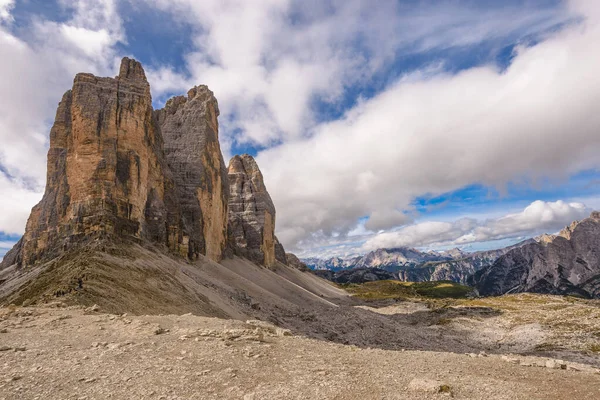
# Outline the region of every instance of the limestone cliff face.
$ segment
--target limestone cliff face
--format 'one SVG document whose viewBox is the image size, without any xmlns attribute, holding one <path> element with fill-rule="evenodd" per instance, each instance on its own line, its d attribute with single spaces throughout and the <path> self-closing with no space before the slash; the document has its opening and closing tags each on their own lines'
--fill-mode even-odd
<svg viewBox="0 0 600 400">
<path fill-rule="evenodd" d="M 175 180 L 177 196 L 181 204 L 183 228 L 183 243 L 182 252 L 191 259 L 197 258 L 200 253 L 216 261 L 221 259 L 226 245 L 227 231 L 227 210 L 229 194 L 228 176 L 218 140 L 218 120 L 219 110 L 217 101 L 212 92 L 205 85 L 191 88 L 186 97 L 180 96 L 170 99 L 164 108 L 155 112 L 156 117 L 164 138 L 164 145 L 166 160 Z"/>
<path fill-rule="evenodd" d="M 59 105 L 54 125 L 51 130 L 47 169 L 47 185 L 42 201 L 34 207 L 28 221 L 22 243 L 20 263 L 28 264 L 48 253 L 53 254 L 79 238 L 98 233 L 116 234 L 148 239 L 167 244 L 169 234 L 178 236 L 178 207 L 175 200 L 167 194 L 174 189 L 162 153 L 162 138 L 153 115 L 150 88 L 141 65 L 137 61 L 124 58 L 117 78 L 101 78 L 88 74 L 77 74 L 72 89 L 66 92 Z"/>
<path fill-rule="evenodd" d="M 479 271 L 471 278 L 470 283 L 476 285 L 481 295 L 498 295 L 506 293 L 531 292 L 553 294 L 572 295 L 596 298 L 600 297 L 600 251 L 598 245 L 600 241 L 600 213 L 594 212 L 590 217 L 572 224 L 556 236 L 546 236 L 543 240 L 514 249 L 502 256 L 492 265 Z"/>
<path fill-rule="evenodd" d="M 234 156 L 229 163 L 228 172 L 230 188 L 229 211 L 229 238 L 238 254 L 269 267 L 273 266 L 277 260 L 285 263 L 285 252 L 275 236 L 274 232 L 275 224 L 275 208 L 265 186 L 262 174 L 254 158 L 247 154 Z"/>
<path fill-rule="evenodd" d="M 94 237 L 129 238 L 165 245 L 172 251 L 193 260 L 202 255 L 216 261 L 222 260 L 225 249 L 245 255 L 266 266 L 271 266 L 277 261 L 287 263 L 284 249 L 274 235 L 275 209 L 264 185 L 261 172 L 251 156 L 235 156 L 228 171 L 225 165 L 219 144 L 218 131 L 219 106 L 213 94 L 206 86 L 193 87 L 185 96 L 173 97 L 162 110 L 153 111 L 149 83 L 139 62 L 124 57 L 117 78 L 103 78 L 84 73 L 75 76 L 72 89 L 65 93 L 59 105 L 51 132 L 48 156 L 46 189 L 42 200 L 33 208 L 23 237 L 0 263 L 0 269 L 16 264 L 22 266 L 58 256 L 73 245 Z M 228 236 L 228 222 L 233 231 Z M 233 193 L 230 198 L 230 179 Z"/>
</svg>

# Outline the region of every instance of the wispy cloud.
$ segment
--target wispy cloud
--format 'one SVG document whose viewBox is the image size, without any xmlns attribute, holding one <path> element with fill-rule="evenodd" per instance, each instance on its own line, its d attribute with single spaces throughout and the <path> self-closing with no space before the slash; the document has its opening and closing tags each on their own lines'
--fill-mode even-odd
<svg viewBox="0 0 600 400">
<path fill-rule="evenodd" d="M 502 217 L 480 221 L 470 218 L 464 218 L 451 222 L 445 222 L 429 221 L 407 226 L 395 231 L 378 234 L 367 240 L 361 250 L 368 251 L 383 248 L 406 246 L 412 247 L 417 246 L 421 247 L 435 245 L 441 246 L 454 245 L 463 245 L 471 243 L 519 237 L 531 237 L 542 232 L 553 233 L 559 230 L 573 221 L 582 219 L 588 216 L 591 210 L 581 203 L 567 203 L 563 201 L 550 202 L 536 201 L 520 212 L 506 215 Z"/>
</svg>

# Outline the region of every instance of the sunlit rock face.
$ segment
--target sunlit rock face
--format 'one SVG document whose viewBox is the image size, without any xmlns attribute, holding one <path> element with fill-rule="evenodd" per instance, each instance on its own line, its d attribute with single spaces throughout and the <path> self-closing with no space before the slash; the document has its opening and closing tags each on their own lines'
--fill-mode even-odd
<svg viewBox="0 0 600 400">
<path fill-rule="evenodd" d="M 47 169 L 47 183 L 43 199 L 33 209 L 26 226 L 26 231 L 20 243 L 4 263 L 29 264 L 44 256 L 51 256 L 81 239 L 100 234 L 129 236 L 164 243 L 176 249 L 178 240 L 169 240 L 169 235 L 177 238 L 179 229 L 179 216 L 177 200 L 169 194 L 174 188 L 163 155 L 163 140 L 153 115 L 150 87 L 140 62 L 126 58 L 122 62 L 118 76 L 114 78 L 103 78 L 84 73 L 76 75 L 72 89 L 65 93 L 58 107 L 54 124 L 51 130 Z"/>
<path fill-rule="evenodd" d="M 227 172 L 218 140 L 218 104 L 212 92 L 205 86 L 193 87 L 186 96 L 172 98 L 162 110 L 153 111 L 149 84 L 141 64 L 135 60 L 123 58 L 118 77 L 102 78 L 83 73 L 75 77 L 72 89 L 65 93 L 58 107 L 54 124 L 51 130 L 46 190 L 42 199 L 32 210 L 23 238 L 5 257 L 1 266 L 32 264 L 41 259 L 55 257 L 73 244 L 98 237 L 131 238 L 167 246 L 172 251 L 194 260 L 201 254 L 218 261 L 222 258 L 227 238 L 227 204 L 229 197 Z"/>
<path fill-rule="evenodd" d="M 50 135 L 46 189 L 42 200 L 33 208 L 23 237 L 5 257 L 0 265 L 0 269 L 16 264 L 21 266 L 56 257 L 75 244 L 101 237 L 110 237 L 116 240 L 125 238 L 166 246 L 171 252 L 193 260 L 203 255 L 218 262 L 227 254 L 239 254 L 270 268 L 278 261 L 287 265 L 285 250 L 275 236 L 275 209 L 264 184 L 262 175 L 254 159 L 247 155 L 234 157 L 226 169 L 219 143 L 218 102 L 207 86 L 201 85 L 190 89 L 186 95 L 171 98 L 161 110 L 153 110 L 149 84 L 140 62 L 124 57 L 117 77 L 109 78 L 83 73 L 76 75 L 72 89 L 65 93 L 59 105 Z"/>
</svg>

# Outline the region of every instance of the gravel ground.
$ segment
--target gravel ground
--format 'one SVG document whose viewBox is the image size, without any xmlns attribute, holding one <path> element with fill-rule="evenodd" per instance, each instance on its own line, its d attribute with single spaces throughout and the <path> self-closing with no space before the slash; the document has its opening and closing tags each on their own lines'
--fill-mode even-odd
<svg viewBox="0 0 600 400">
<path fill-rule="evenodd" d="M 546 358 L 510 355 L 465 354 L 427 351 L 370 349 L 295 336 L 291 332 L 260 321 L 240 321 L 185 315 L 134 316 L 105 314 L 96 308 L 57 307 L 0 307 L 0 399 L 245 399 L 445 399 L 600 399 L 600 373 L 592 366 Z"/>
</svg>

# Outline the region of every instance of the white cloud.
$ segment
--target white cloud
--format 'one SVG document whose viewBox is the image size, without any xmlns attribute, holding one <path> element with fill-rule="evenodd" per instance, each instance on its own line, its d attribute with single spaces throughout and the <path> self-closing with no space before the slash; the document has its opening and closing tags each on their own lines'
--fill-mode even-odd
<svg viewBox="0 0 600 400">
<path fill-rule="evenodd" d="M 17 180 L 8 179 L 3 173 L 0 173 L 0 186 L 2 189 L 2 194 L 0 197 L 0 209 L 6 211 L 0 214 L 0 225 L 2 231 L 7 234 L 23 234 L 26 222 L 33 205 L 38 202 L 40 198 L 40 194 L 30 190 L 24 183 Z M 8 209 L 11 212 L 6 212 Z"/>
<path fill-rule="evenodd" d="M 491 65 L 469 69 L 456 74 L 426 74 L 424 78 L 400 79 L 374 98 L 360 103 L 339 120 L 317 126 L 309 139 L 288 142 L 260 153 L 258 161 L 278 211 L 278 234 L 285 246 L 292 247 L 318 232 L 344 231 L 353 227 L 359 218 L 370 215 L 375 220 L 396 210 L 411 211 L 410 203 L 416 197 L 428 193 L 435 195 L 452 191 L 473 183 L 502 186 L 509 182 L 528 182 L 541 178 L 561 179 L 582 170 L 600 168 L 600 159 L 596 156 L 600 150 L 600 116 L 595 107 L 600 94 L 600 54 L 596 45 L 600 40 L 600 3 L 580 1 L 570 3 L 572 15 L 583 15 L 587 18 L 580 24 L 568 26 L 535 45 L 519 49 L 510 67 L 503 72 Z M 386 226 L 376 223 L 374 229 Z"/>
<path fill-rule="evenodd" d="M 84 71 L 102 74 L 114 74 L 116 58 L 113 47 L 122 36 L 120 18 L 116 15 L 113 1 L 80 1 L 68 1 L 67 7 L 73 11 L 73 17 L 62 23 L 35 18 L 23 39 L 18 37 L 0 25 L 0 72 L 0 96 L 3 100 L 0 116 L 0 185 L 2 192 L 0 207 L 3 211 L 0 217 L 0 232 L 22 233 L 31 208 L 41 197 L 45 182 L 46 162 L 49 128 L 62 93 L 71 87 L 74 74 Z M 0 10 L 7 10 L 7 2 L 0 3 Z"/>
<path fill-rule="evenodd" d="M 483 226 L 477 227 L 474 231 L 474 239 L 465 239 L 465 241 L 478 241 L 491 240 L 520 235 L 528 235 L 540 231 L 551 233 L 556 231 L 573 221 L 587 217 L 590 211 L 584 204 L 574 202 L 568 203 L 563 201 L 549 202 L 538 201 L 532 203 L 521 212 L 514 214 L 510 214 L 498 219 L 486 222 Z"/>
<path fill-rule="evenodd" d="M 94 57 L 103 54 L 103 51 L 110 45 L 112 40 L 108 31 L 104 29 L 101 29 L 97 31 L 79 27 L 67 25 L 60 25 L 60 30 L 65 39 L 76 46 L 89 57 Z"/>
<path fill-rule="evenodd" d="M 370 216 L 361 229 L 374 231 L 404 224 L 416 215 L 410 204 L 417 195 L 445 193 L 476 182 L 501 187 L 510 181 L 566 176 L 586 168 L 600 167 L 595 156 L 600 146 L 600 119 L 595 111 L 593 98 L 600 93 L 600 80 L 596 78 L 600 57 L 594 45 L 600 39 L 597 6 L 591 1 L 573 1 L 562 7 L 541 9 L 506 6 L 500 8 L 466 7 L 455 2 L 423 3 L 416 7 L 389 2 L 375 8 L 360 0 L 323 2 L 264 1 L 254 2 L 235 1 L 145 0 L 193 26 L 195 49 L 186 55 L 186 75 L 179 74 L 167 66 L 148 72 L 155 95 L 184 90 L 200 82 L 209 84 L 219 100 L 221 112 L 221 143 L 227 154 L 233 141 L 254 143 L 268 148 L 257 156 L 278 211 L 278 235 L 288 248 L 305 248 L 324 241 L 339 240 L 355 229 L 358 218 Z M 520 46 L 508 71 L 499 71 L 494 65 L 473 68 L 454 75 L 445 73 L 443 63 L 434 63 L 390 83 L 380 94 L 369 100 L 361 100 L 339 120 L 319 124 L 313 100 L 318 99 L 336 105 L 348 87 L 360 88 L 387 68 L 399 53 L 408 55 L 435 49 L 475 45 L 485 41 L 538 33 L 567 22 L 573 23 L 545 36 L 535 47 Z M 572 22 L 581 15 L 587 19 L 579 25 Z"/>
<path fill-rule="evenodd" d="M 555 202 L 546 202 L 538 200 L 532 203 L 520 212 L 506 215 L 502 217 L 480 221 L 470 218 L 464 218 L 451 222 L 428 221 L 404 227 L 395 231 L 378 234 L 368 239 L 362 247 L 362 251 L 369 251 L 381 248 L 388 248 L 404 246 L 413 247 L 460 245 L 477 242 L 520 237 L 531 237 L 544 232 L 549 233 L 554 233 L 575 220 L 579 220 L 588 216 L 591 210 L 583 204 L 574 202 L 568 203 L 560 200 Z"/>
<path fill-rule="evenodd" d="M 360 0 L 308 1 L 268 0 L 250 2 L 237 0 L 207 0 L 202 2 L 190 0 L 145 0 L 150 4 L 175 15 L 178 21 L 186 21 L 195 31 L 194 41 L 196 49 L 187 54 L 187 74 L 183 80 L 167 66 L 149 74 L 154 93 L 159 96 L 164 92 L 183 91 L 200 82 L 208 83 L 220 100 L 225 139 L 268 146 L 281 141 L 296 140 L 304 136 L 316 123 L 312 101 L 316 98 L 336 103 L 348 86 L 365 85 L 401 52 L 407 54 L 456 46 L 463 46 L 510 35 L 538 32 L 570 17 L 556 9 L 547 9 L 503 7 L 490 11 L 457 5 L 454 1 L 408 7 L 392 2 L 383 2 L 374 7 L 368 2 Z"/>
<path fill-rule="evenodd" d="M 13 20 L 13 18 L 11 14 L 11 11 L 15 4 L 15 0 L 0 0 L 0 22 L 5 21 L 9 21 L 9 22 Z"/>
<path fill-rule="evenodd" d="M 407 226 L 396 231 L 380 233 L 366 241 L 362 248 L 363 251 L 369 251 L 381 248 L 408 247 L 420 247 L 435 244 L 446 244 L 454 241 L 468 232 L 475 227 L 476 221 L 469 219 L 462 219 L 453 223 L 449 222 L 429 221 Z"/>
</svg>

